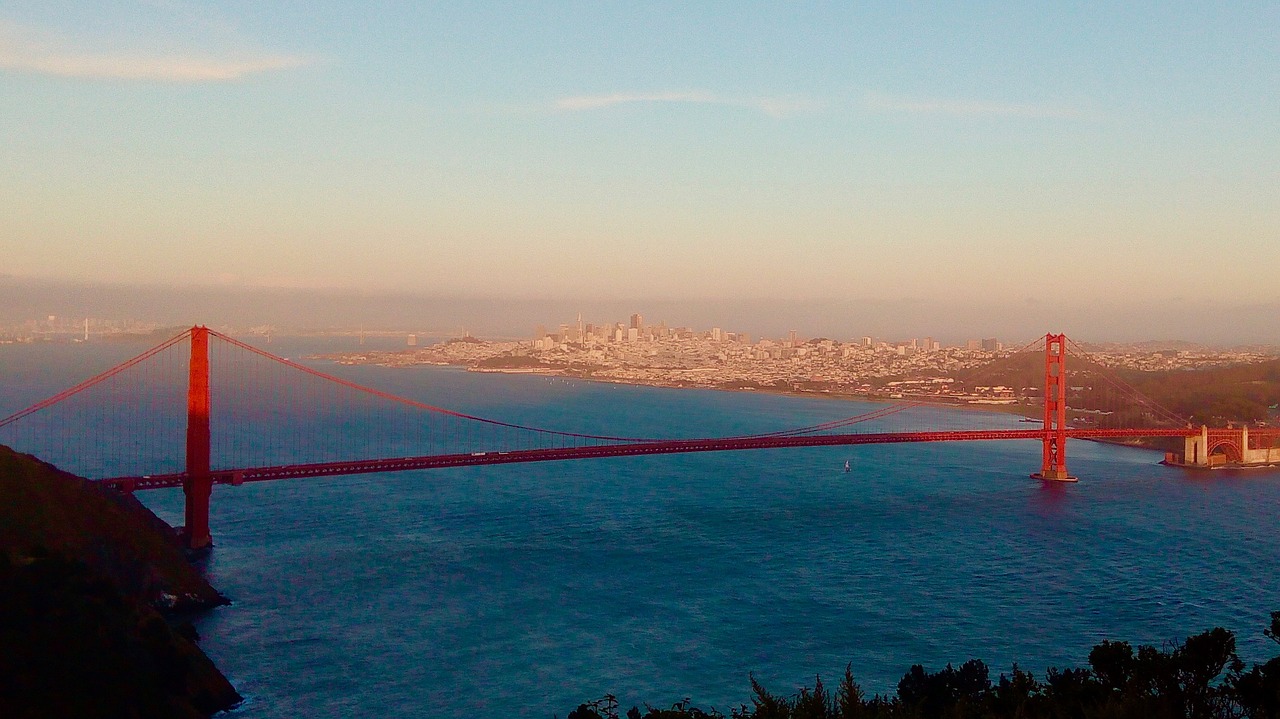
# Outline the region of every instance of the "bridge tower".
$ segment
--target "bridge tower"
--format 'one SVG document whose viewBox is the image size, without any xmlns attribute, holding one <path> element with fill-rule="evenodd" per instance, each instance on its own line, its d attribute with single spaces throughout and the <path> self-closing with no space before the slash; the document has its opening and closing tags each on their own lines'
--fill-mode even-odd
<svg viewBox="0 0 1280 719">
<path fill-rule="evenodd" d="M 212 546 L 209 524 L 209 511 L 212 486 L 211 466 L 210 413 L 211 400 L 209 366 L 209 329 L 204 326 L 195 326 L 190 331 L 191 348 L 187 407 L 188 411 L 186 445 L 186 473 L 182 483 L 185 496 L 185 526 L 181 535 L 188 549 L 199 550 Z"/>
<path fill-rule="evenodd" d="M 1066 376 L 1065 371 L 1066 335 L 1048 333 L 1045 338 L 1045 367 L 1042 470 L 1031 477 L 1046 480 L 1072 482 L 1079 481 L 1066 471 Z"/>
</svg>

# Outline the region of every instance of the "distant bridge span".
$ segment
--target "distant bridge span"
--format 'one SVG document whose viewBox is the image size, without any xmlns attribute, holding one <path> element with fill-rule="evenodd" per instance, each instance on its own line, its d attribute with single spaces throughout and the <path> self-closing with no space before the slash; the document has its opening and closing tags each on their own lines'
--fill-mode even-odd
<svg viewBox="0 0 1280 719">
<path fill-rule="evenodd" d="M 1044 441 L 1043 429 L 1022 430 L 980 430 L 842 434 L 776 437 L 738 437 L 658 441 L 596 446 L 465 453 L 368 460 L 299 464 L 211 471 L 212 483 L 236 485 L 250 482 L 473 466 L 631 456 L 781 448 L 962 441 L 1031 440 Z M 1200 434 L 1200 429 L 1066 429 L 1066 437 L 1082 439 L 1114 439 L 1156 437 L 1188 437 Z M 101 480 L 102 484 L 126 491 L 181 487 L 188 478 L 186 472 L 138 477 L 119 477 Z"/>
<path fill-rule="evenodd" d="M 199 325 L 99 375 L 1 420 L 0 429 L 21 426 L 24 419 L 59 406 L 91 416 L 94 425 L 102 424 L 107 407 L 122 427 L 99 450 L 108 455 L 132 452 L 151 458 L 138 439 L 152 436 L 153 395 L 178 406 L 179 397 L 161 392 L 167 385 L 155 378 L 181 354 L 181 344 L 189 339 L 189 359 L 174 365 L 186 373 L 185 471 L 145 474 L 147 463 L 113 471 L 138 473 L 97 480 L 103 484 L 126 492 L 181 487 L 185 495 L 184 541 L 192 550 L 210 546 L 209 511 L 212 485 L 457 467 L 615 457 L 778 448 L 819 447 L 930 442 L 1032 440 L 1042 443 L 1041 471 L 1031 476 L 1052 481 L 1075 481 L 1065 466 L 1067 439 L 1183 438 L 1185 452 L 1167 457 L 1171 462 L 1207 467 L 1228 463 L 1280 465 L 1280 429 L 1192 428 L 1187 421 L 1145 399 L 1121 381 L 1118 388 L 1141 408 L 1144 421 L 1165 421 L 1164 427 L 1105 429 L 1072 427 L 1068 421 L 1066 360 L 1068 339 L 1063 333 L 1044 336 L 1044 415 L 1038 428 L 1019 429 L 941 430 L 849 433 L 849 426 L 888 416 L 915 405 L 909 402 L 814 425 L 750 435 L 679 439 L 608 436 L 547 429 L 474 416 L 400 397 L 281 358 Z M 210 351 L 214 340 L 218 367 L 223 367 L 218 401 L 241 399 L 242 413 L 226 423 L 283 432 L 266 444 L 295 450 L 327 445 L 289 432 L 312 415 L 336 419 L 335 427 L 357 427 L 362 415 L 345 415 L 362 405 L 345 403 L 352 396 L 413 411 L 387 428 L 422 428 L 421 444 L 394 444 L 369 452 L 360 439 L 343 446 L 341 434 L 335 451 L 322 456 L 330 461 L 271 464 L 296 453 L 254 455 L 251 443 L 234 446 L 212 466 L 211 420 L 214 399 Z M 96 387 L 113 396 L 110 402 L 76 403 L 81 393 Z M 36 425 L 51 433 L 66 432 L 66 423 Z M 288 417 L 287 422 L 252 424 L 264 416 Z M 134 391 L 123 392 L 123 378 L 137 378 Z"/>
</svg>

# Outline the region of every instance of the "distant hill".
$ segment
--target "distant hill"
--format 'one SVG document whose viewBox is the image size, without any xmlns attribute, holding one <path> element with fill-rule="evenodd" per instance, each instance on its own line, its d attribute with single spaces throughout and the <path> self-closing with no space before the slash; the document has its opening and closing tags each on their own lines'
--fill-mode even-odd
<svg viewBox="0 0 1280 719">
<path fill-rule="evenodd" d="M 1144 422 L 1144 410 L 1127 401 L 1120 386 L 1128 385 L 1160 406 L 1198 425 L 1223 426 L 1229 422 L 1238 423 L 1276 422 L 1280 393 L 1280 360 L 1195 370 L 1144 371 L 1106 368 L 1087 360 L 1071 356 L 1067 362 L 1069 385 L 1078 388 L 1069 394 L 1068 403 L 1073 409 L 1112 412 L 1097 421 L 1104 426 L 1136 426 Z M 1037 388 L 1027 395 L 1038 397 L 1043 383 L 1043 356 L 1039 353 L 1024 353 L 956 374 L 957 381 L 969 384 L 1005 384 L 1020 392 L 1025 388 Z"/>
<path fill-rule="evenodd" d="M 1140 352 L 1175 351 L 1187 351 L 1210 352 L 1221 348 L 1206 344 L 1180 340 L 1148 340 L 1144 341 L 1121 343 L 1116 342 L 1104 343 L 1082 343 L 1082 348 L 1088 352 L 1113 352 L 1136 351 Z"/>
<path fill-rule="evenodd" d="M 100 487 L 0 445 L 0 717 L 206 717 L 241 701 L 237 692 L 195 644 L 196 634 L 189 623 L 172 626 L 156 611 L 207 607 L 226 602 L 187 561 L 173 538 L 173 530 L 133 498 Z"/>
<path fill-rule="evenodd" d="M 1121 375 L 1142 393 L 1182 416 L 1191 418 L 1197 424 L 1221 425 L 1227 422 L 1258 422 L 1276 418 L 1275 406 L 1280 405 L 1280 359 L 1263 362 L 1202 370 L 1179 370 L 1163 372 L 1128 372 Z"/>
</svg>

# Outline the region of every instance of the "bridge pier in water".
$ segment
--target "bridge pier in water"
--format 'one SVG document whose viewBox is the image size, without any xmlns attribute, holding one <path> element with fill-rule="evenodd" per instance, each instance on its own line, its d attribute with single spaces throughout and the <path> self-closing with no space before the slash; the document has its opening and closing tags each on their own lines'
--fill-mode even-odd
<svg viewBox="0 0 1280 719">
<path fill-rule="evenodd" d="M 1165 464 L 1197 468 L 1265 466 L 1280 465 L 1280 447 L 1270 446 L 1250 447 L 1250 433 L 1248 427 L 1237 429 L 1210 429 L 1203 425 L 1198 433 L 1187 436 L 1184 441 L 1184 453 L 1180 456 L 1175 453 L 1166 453 Z M 1263 441 L 1275 441 L 1264 432 Z"/>
<path fill-rule="evenodd" d="M 186 471 L 183 483 L 185 498 L 185 523 L 182 533 L 182 540 L 190 550 L 202 550 L 212 545 L 209 523 L 209 510 L 212 486 L 210 424 L 209 329 L 198 325 L 190 330 L 190 358 L 187 406 L 188 411 L 186 443 Z"/>
<path fill-rule="evenodd" d="M 1030 476 L 1038 479 L 1065 482 L 1077 482 L 1077 478 L 1069 475 L 1066 466 L 1066 377 L 1065 373 L 1066 335 L 1049 333 L 1045 338 L 1045 365 L 1042 470 Z"/>
</svg>

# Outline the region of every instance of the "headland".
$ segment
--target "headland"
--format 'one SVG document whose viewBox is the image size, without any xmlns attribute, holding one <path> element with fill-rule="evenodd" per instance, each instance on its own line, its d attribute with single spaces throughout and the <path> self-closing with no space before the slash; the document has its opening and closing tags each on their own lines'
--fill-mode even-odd
<svg viewBox="0 0 1280 719">
<path fill-rule="evenodd" d="M 0 673 L 10 690 L 0 693 L 0 716 L 143 716 L 206 717 L 236 705 L 242 698 L 196 644 L 198 636 L 186 616 L 227 602 L 189 561 L 177 544 L 175 531 L 129 495 L 106 489 L 0 445 L 0 626 Z"/>
</svg>

